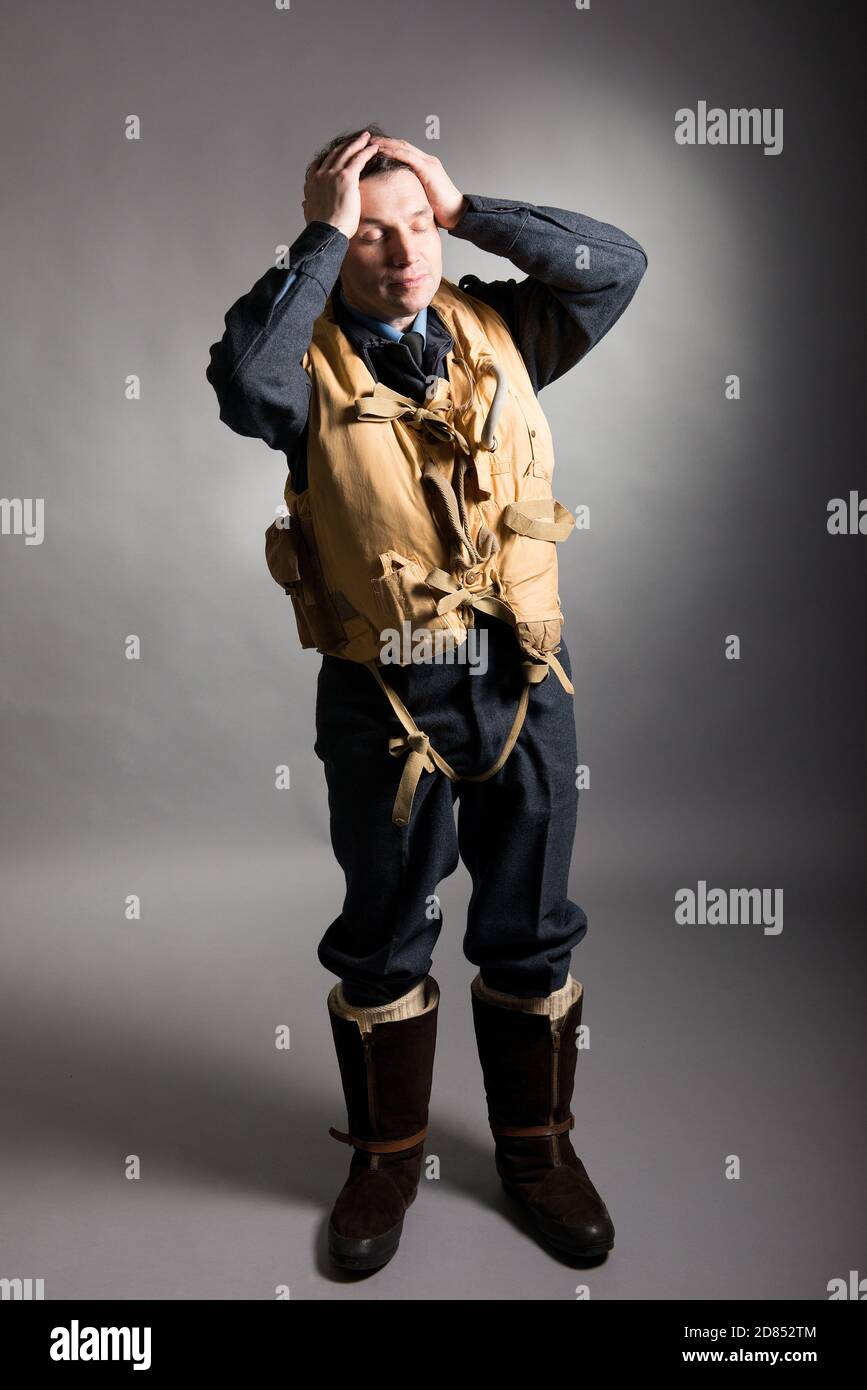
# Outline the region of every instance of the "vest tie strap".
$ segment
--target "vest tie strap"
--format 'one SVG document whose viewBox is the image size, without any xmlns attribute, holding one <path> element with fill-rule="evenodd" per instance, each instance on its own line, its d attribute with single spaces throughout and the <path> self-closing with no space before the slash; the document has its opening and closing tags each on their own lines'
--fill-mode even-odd
<svg viewBox="0 0 867 1390">
<path fill-rule="evenodd" d="M 502 600 L 498 599 L 491 589 L 475 592 L 465 589 L 451 574 L 440 568 L 433 568 L 425 578 L 426 585 L 443 596 L 437 601 L 436 610 L 438 614 L 443 614 L 456 608 L 466 606 L 479 609 L 492 616 L 500 618 L 514 627 L 515 621 L 513 613 Z"/>
<path fill-rule="evenodd" d="M 448 392 L 432 398 L 424 405 L 409 397 L 397 392 L 378 381 L 370 395 L 357 397 L 355 401 L 357 419 L 368 421 L 390 421 L 402 418 L 407 424 L 430 434 L 441 441 L 455 441 L 460 443 L 467 454 L 471 453 L 468 442 L 453 421 L 453 403 Z"/>
<path fill-rule="evenodd" d="M 553 542 L 561 542 L 568 537 L 575 524 L 575 518 L 557 499 L 537 499 L 527 499 L 519 503 L 508 503 L 503 512 L 501 522 L 515 532 L 532 538 Z"/>
<path fill-rule="evenodd" d="M 441 439 L 461 439 L 466 453 L 471 457 L 474 453 L 462 432 L 455 427 L 453 417 L 454 409 L 451 382 L 444 378 L 437 378 L 434 384 L 435 394 L 429 396 L 425 406 L 380 382 L 376 382 L 373 393 L 355 399 L 357 418 L 364 420 L 391 420 L 404 417 L 408 424 L 427 429 Z M 492 358 L 480 363 L 481 371 L 493 372 L 496 383 L 494 397 L 478 442 L 479 448 L 487 453 L 497 449 L 496 426 L 504 406 L 509 387 L 508 377 L 502 367 Z M 466 370 L 471 382 L 471 391 L 476 389 L 468 365 L 459 359 Z M 486 478 L 482 484 L 487 494 L 491 491 L 487 483 L 487 464 L 482 467 Z"/>
<path fill-rule="evenodd" d="M 389 753 L 393 756 L 407 755 L 394 804 L 391 818 L 394 825 L 405 826 L 410 821 L 416 788 L 423 772 L 432 772 L 438 769 L 452 781 L 484 781 L 497 774 L 505 764 L 516 743 L 525 719 L 531 686 L 547 678 L 550 666 L 554 667 L 562 683 L 571 692 L 575 691 L 553 653 L 543 663 L 528 659 L 522 662 L 524 684 L 513 723 L 498 757 L 485 772 L 478 774 L 459 774 L 432 745 L 429 736 L 419 729 L 413 717 L 399 696 L 384 679 L 376 660 L 365 663 L 384 692 L 406 733 L 389 739 Z"/>
<path fill-rule="evenodd" d="M 563 688 L 569 693 L 574 695 L 574 686 L 565 671 L 560 661 L 553 652 L 546 653 L 546 663 L 550 665 L 554 670 Z"/>
<path fill-rule="evenodd" d="M 448 573 L 440 568 L 435 568 L 426 575 L 425 583 L 443 596 L 437 602 L 436 610 L 439 615 L 465 605 L 479 609 L 510 624 L 513 628 L 518 625 L 513 611 L 489 589 L 475 593 L 465 588 Z M 525 678 L 528 683 L 537 683 L 547 678 L 549 666 L 553 668 L 563 688 L 570 694 L 574 694 L 574 686 L 554 653 L 550 652 L 545 655 L 545 663 L 525 662 Z"/>
<path fill-rule="evenodd" d="M 428 735 L 417 729 L 402 736 L 389 738 L 389 753 L 393 756 L 407 755 L 394 805 L 392 819 L 394 823 L 404 825 L 409 823 L 416 788 L 423 772 L 433 772 L 436 766 Z M 388 692 L 396 697 L 395 691 Z"/>
</svg>

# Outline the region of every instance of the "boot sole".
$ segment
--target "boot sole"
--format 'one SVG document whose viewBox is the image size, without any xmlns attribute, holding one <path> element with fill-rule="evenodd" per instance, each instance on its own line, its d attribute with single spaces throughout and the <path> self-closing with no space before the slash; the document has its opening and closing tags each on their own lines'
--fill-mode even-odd
<svg viewBox="0 0 867 1390">
<path fill-rule="evenodd" d="M 614 1247 L 614 1237 L 606 1238 L 591 1244 L 569 1237 L 558 1223 L 533 1210 L 522 1197 L 518 1196 L 501 1177 L 502 1187 L 509 1197 L 521 1207 L 531 1220 L 537 1232 L 545 1242 L 560 1252 L 583 1258 L 592 1258 L 609 1252 Z"/>
<path fill-rule="evenodd" d="M 396 1225 L 376 1237 L 366 1238 L 355 1238 L 343 1236 L 330 1224 L 328 1230 L 328 1253 L 333 1262 L 341 1268 L 357 1271 L 377 1269 L 383 1266 L 393 1257 L 400 1243 L 404 1221 L 404 1216 Z"/>
</svg>

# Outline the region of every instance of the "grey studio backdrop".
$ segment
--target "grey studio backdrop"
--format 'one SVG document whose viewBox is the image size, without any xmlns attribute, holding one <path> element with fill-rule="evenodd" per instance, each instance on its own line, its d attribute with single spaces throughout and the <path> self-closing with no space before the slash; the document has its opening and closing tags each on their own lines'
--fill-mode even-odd
<svg viewBox="0 0 867 1390">
<path fill-rule="evenodd" d="M 45 500 L 42 544 L 1 535 L 3 719 L 2 1278 L 43 1278 L 45 1298 L 273 1299 L 282 1286 L 298 1299 L 575 1299 L 827 1299 L 830 1281 L 867 1270 L 863 1197 L 863 610 L 858 589 L 867 538 L 827 532 L 828 502 L 865 486 L 858 446 L 864 405 L 856 65 L 844 7 L 595 0 L 588 12 L 567 3 L 264 3 L 116 3 L 4 5 L 3 496 Z M 228 308 L 300 233 L 303 168 L 320 143 L 370 120 L 438 155 L 461 190 L 574 209 L 623 228 L 646 248 L 650 267 L 627 313 L 576 369 L 541 393 L 558 450 L 554 495 L 591 519 L 559 552 L 580 754 L 591 778 L 581 797 L 570 893 L 590 917 L 571 969 L 584 984 L 591 1047 L 578 1053 L 574 1143 L 611 1210 L 618 1239 L 606 1263 L 578 1272 L 540 1248 L 512 1214 L 495 1175 L 461 943 L 470 880 L 463 866 L 440 887 L 444 923 L 433 966 L 443 995 L 428 1148 L 440 1161 L 440 1179 L 423 1181 L 396 1259 L 372 1279 L 342 1281 L 325 1262 L 325 1222 L 350 1156 L 326 1131 L 346 1121 L 315 945 L 343 902 L 312 723 L 319 655 L 299 648 L 289 603 L 265 570 L 262 535 L 282 497 L 286 457 L 223 427 L 204 369 Z M 675 111 L 699 104 L 784 110 L 783 150 L 676 143 Z M 782 892 L 782 924 L 679 924 L 675 894 L 705 885 Z M 446 276 L 522 277 L 511 264 L 443 234 Z M 441 139 L 425 142 L 428 116 L 440 116 Z M 124 138 L 129 114 L 141 118 L 140 140 Z"/>
</svg>

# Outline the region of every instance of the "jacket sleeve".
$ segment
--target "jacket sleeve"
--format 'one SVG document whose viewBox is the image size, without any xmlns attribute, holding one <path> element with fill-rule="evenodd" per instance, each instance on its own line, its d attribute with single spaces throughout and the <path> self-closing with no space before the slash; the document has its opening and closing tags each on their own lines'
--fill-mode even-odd
<svg viewBox="0 0 867 1390">
<path fill-rule="evenodd" d="M 647 266 L 647 254 L 638 242 L 614 226 L 565 209 L 467 194 L 468 207 L 449 235 L 470 241 L 486 251 L 505 256 L 529 277 L 519 282 L 514 279 L 485 282 L 470 274 L 461 278 L 459 285 L 467 293 L 492 306 L 506 322 L 523 357 L 536 393 L 574 367 L 613 326 L 633 297 Z"/>
<path fill-rule="evenodd" d="M 244 296 L 238 299 L 225 314 L 225 330 L 221 339 L 212 345 L 206 375 L 218 398 L 220 419 L 239 435 L 262 438 L 271 448 L 284 451 L 290 459 L 306 428 L 311 383 L 302 361 L 312 337 L 313 325 L 336 281 L 349 239 L 332 224 L 316 221 L 308 224 L 289 250 L 289 267 L 269 269 Z"/>
</svg>

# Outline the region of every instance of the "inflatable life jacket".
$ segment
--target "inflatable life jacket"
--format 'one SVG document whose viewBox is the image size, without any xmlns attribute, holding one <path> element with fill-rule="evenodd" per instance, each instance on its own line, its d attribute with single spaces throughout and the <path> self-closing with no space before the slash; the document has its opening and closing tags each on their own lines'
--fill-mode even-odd
<svg viewBox="0 0 867 1390">
<path fill-rule="evenodd" d="M 392 818 L 395 824 L 407 824 L 420 772 L 438 768 L 455 781 L 460 777 L 436 752 L 382 674 L 384 645 L 395 631 L 427 636 L 436 645 L 464 643 L 476 608 L 510 623 L 524 656 L 525 685 L 510 735 L 495 765 L 469 781 L 489 778 L 505 763 L 521 729 L 531 685 L 548 677 L 551 668 L 570 694 L 575 691 L 557 657 L 564 618 L 560 608 L 556 544 L 569 536 L 575 519 L 552 495 L 553 441 L 524 364 L 505 322 L 496 311 L 443 278 L 431 303 L 453 339 L 446 360 L 448 379 L 432 378 L 422 403 L 378 383 L 335 320 L 330 298 L 318 319 L 302 363 L 311 380 L 307 456 L 307 488 L 295 493 L 290 473 L 284 493 L 288 515 L 278 516 L 265 533 L 268 571 L 291 598 L 301 646 L 367 665 L 387 696 L 407 735 L 389 742 L 395 756 L 408 755 Z"/>
</svg>

